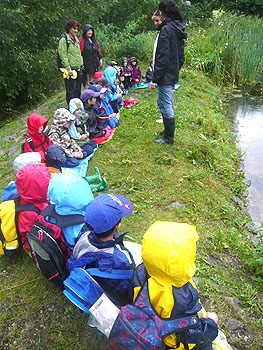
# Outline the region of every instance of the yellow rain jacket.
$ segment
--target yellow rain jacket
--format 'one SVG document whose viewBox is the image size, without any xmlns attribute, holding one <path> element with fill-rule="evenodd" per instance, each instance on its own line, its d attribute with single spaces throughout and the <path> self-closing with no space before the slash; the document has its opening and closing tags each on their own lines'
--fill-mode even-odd
<svg viewBox="0 0 263 350">
<path fill-rule="evenodd" d="M 175 318 L 180 316 L 184 313 L 193 314 L 201 311 L 202 307 L 199 301 L 199 296 L 192 278 L 196 269 L 195 263 L 196 243 L 198 236 L 195 227 L 184 223 L 166 222 L 157 221 L 148 229 L 143 238 L 142 251 L 142 258 L 149 277 L 148 282 L 148 287 L 151 304 L 157 313 L 163 318 Z M 202 327 L 201 333 L 203 332 L 212 340 L 217 336 L 217 326 L 213 320 L 209 319 L 203 319 L 205 324 Z M 177 339 L 175 334 L 165 338 L 165 344 L 172 348 L 176 348 L 177 344 Z M 139 283 L 134 283 L 134 300 L 140 289 Z M 190 350 L 195 344 L 188 343 Z M 181 343 L 178 349 L 185 349 Z"/>
</svg>

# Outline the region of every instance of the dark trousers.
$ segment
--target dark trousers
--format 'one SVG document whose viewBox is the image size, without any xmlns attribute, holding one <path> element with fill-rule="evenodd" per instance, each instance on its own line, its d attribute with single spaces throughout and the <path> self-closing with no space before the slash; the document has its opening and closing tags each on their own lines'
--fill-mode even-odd
<svg viewBox="0 0 263 350">
<path fill-rule="evenodd" d="M 68 78 L 70 79 L 63 79 L 65 80 L 66 94 L 66 100 L 68 105 L 69 105 L 69 101 L 73 98 L 79 98 L 81 93 L 82 74 L 82 71 L 79 71 L 76 79 Z"/>
<path fill-rule="evenodd" d="M 90 140 L 89 144 L 87 144 L 81 145 L 81 147 L 83 151 L 83 156 L 82 160 L 83 159 L 87 157 L 92 154 L 97 147 L 98 147 L 96 143 L 94 142 L 96 141 Z"/>
</svg>

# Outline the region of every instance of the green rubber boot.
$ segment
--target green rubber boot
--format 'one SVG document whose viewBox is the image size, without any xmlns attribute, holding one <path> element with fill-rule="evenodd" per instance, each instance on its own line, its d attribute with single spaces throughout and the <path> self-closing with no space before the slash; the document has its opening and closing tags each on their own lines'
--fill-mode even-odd
<svg viewBox="0 0 263 350">
<path fill-rule="evenodd" d="M 86 180 L 87 180 L 89 184 L 98 183 L 96 182 L 101 182 L 102 180 L 99 169 L 96 167 L 94 167 L 95 173 L 91 176 L 86 176 Z"/>
<path fill-rule="evenodd" d="M 106 191 L 107 189 L 107 183 L 106 178 L 103 178 L 101 182 L 100 183 L 95 185 L 91 184 L 90 187 L 93 193 L 97 192 Z"/>
</svg>

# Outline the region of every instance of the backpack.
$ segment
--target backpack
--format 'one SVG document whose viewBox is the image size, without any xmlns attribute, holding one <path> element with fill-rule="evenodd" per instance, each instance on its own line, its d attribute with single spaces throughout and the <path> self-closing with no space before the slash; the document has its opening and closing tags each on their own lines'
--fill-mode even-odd
<svg viewBox="0 0 263 350">
<path fill-rule="evenodd" d="M 58 70 L 63 67 L 62 64 L 62 63 L 61 59 L 59 55 L 58 48 L 56 50 L 56 59 Z M 63 38 L 65 38 L 66 41 L 67 51 L 69 47 L 69 43 L 66 33 L 64 32 L 61 36 L 58 42 L 58 46 L 59 45 L 59 41 Z"/>
<path fill-rule="evenodd" d="M 63 292 L 66 297 L 81 310 L 90 314 L 90 309 L 93 304 L 100 298 L 103 293 L 116 305 L 120 304 L 113 296 L 108 294 L 99 284 L 93 277 L 100 277 L 110 279 L 130 279 L 133 273 L 133 270 L 124 270 L 112 269 L 112 272 L 101 271 L 97 268 L 92 268 L 86 269 L 78 267 L 73 269 L 70 273 L 69 277 L 64 281 L 64 288 L 65 288 Z"/>
<path fill-rule="evenodd" d="M 26 140 L 29 144 L 31 149 L 34 151 L 35 151 L 35 149 L 39 147 L 44 145 L 44 144 L 48 142 L 47 135 L 45 132 L 43 134 L 45 139 L 42 143 L 38 145 L 34 145 L 33 141 L 29 136 Z M 24 149 L 25 143 L 21 144 L 21 153 L 24 153 Z M 44 150 L 45 152 L 45 149 Z"/>
<path fill-rule="evenodd" d="M 68 259 L 70 258 L 71 252 L 70 248 L 64 236 L 62 229 L 68 226 L 84 223 L 84 217 L 79 214 L 63 216 L 56 213 L 54 204 L 48 206 L 42 211 L 32 227 L 27 237 L 33 259 L 36 265 L 46 278 L 63 288 L 63 282 L 69 274 L 66 265 Z M 45 220 L 46 216 L 55 219 L 55 223 L 52 223 Z"/>
<path fill-rule="evenodd" d="M 165 344 L 163 341 L 164 338 L 172 334 L 179 334 L 189 329 L 197 328 L 200 324 L 200 320 L 197 314 L 187 315 L 175 319 L 169 318 L 166 319 L 160 318 L 151 305 L 148 290 L 148 280 L 146 275 L 137 296 L 132 305 L 127 305 L 121 308 L 121 310 L 114 323 L 109 336 L 109 347 L 113 350 L 117 349 L 142 350 L 152 350 L 165 349 Z M 185 344 L 186 349 L 189 347 Z M 200 341 L 204 341 L 203 337 Z"/>
<path fill-rule="evenodd" d="M 19 233 L 18 224 L 18 217 L 17 213 L 23 211 L 33 211 L 39 214 L 40 210 L 32 204 L 19 204 L 20 199 L 19 197 L 14 200 L 3 201 L 0 205 L 0 255 L 4 255 L 9 256 L 17 255 L 19 252 L 21 238 Z"/>
</svg>

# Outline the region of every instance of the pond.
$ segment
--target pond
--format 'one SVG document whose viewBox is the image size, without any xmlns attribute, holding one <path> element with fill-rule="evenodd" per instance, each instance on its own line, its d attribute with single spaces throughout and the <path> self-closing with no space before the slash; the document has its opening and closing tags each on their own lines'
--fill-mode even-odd
<svg viewBox="0 0 263 350">
<path fill-rule="evenodd" d="M 227 101 L 227 111 L 232 123 L 233 130 L 237 136 L 238 144 L 243 154 L 243 168 L 247 182 L 250 184 L 249 189 L 248 205 L 249 214 L 254 224 L 259 228 L 263 221 L 263 97 L 257 98 L 244 94 L 237 94 Z"/>
</svg>

